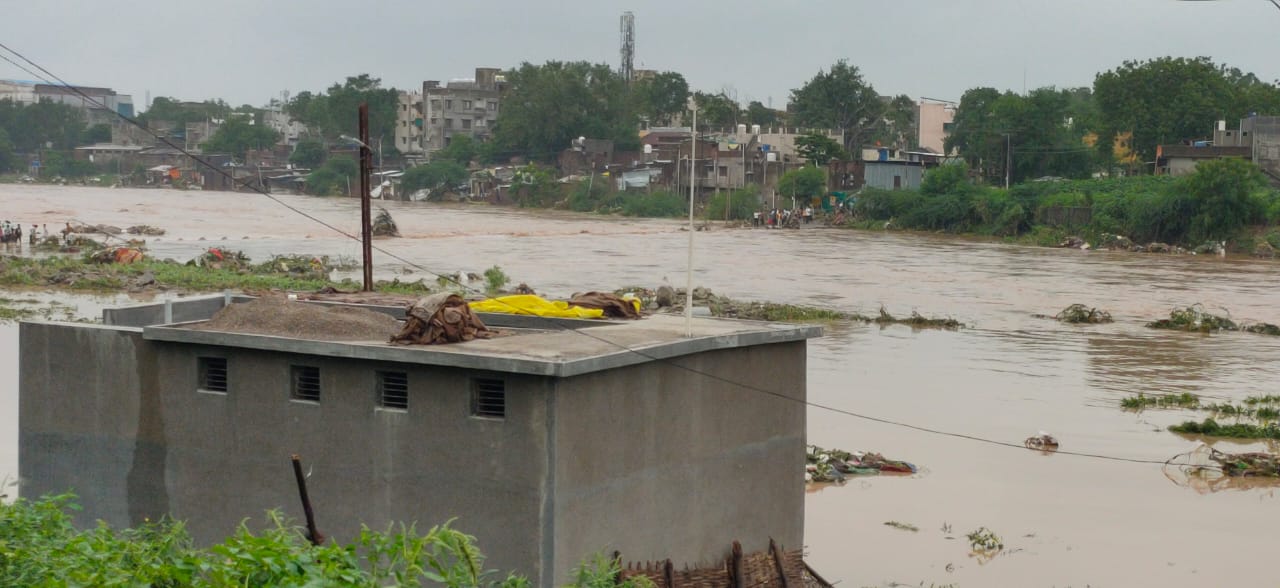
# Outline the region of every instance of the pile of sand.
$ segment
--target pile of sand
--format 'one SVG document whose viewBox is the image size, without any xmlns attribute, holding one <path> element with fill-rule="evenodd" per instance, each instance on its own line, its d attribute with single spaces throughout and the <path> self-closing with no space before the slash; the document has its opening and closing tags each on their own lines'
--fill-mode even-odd
<svg viewBox="0 0 1280 588">
<path fill-rule="evenodd" d="M 289 300 L 281 297 L 262 297 L 249 302 L 233 304 L 220 310 L 210 320 L 189 327 L 198 330 L 258 334 L 321 341 L 387 341 L 402 328 L 400 321 L 386 314 L 361 308 L 316 304 Z"/>
</svg>

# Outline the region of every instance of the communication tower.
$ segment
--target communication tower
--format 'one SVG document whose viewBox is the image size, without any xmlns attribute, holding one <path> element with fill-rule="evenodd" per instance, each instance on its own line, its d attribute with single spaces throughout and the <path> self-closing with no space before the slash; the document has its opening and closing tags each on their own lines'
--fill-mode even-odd
<svg viewBox="0 0 1280 588">
<path fill-rule="evenodd" d="M 635 32 L 635 19 L 632 12 L 628 11 L 622 14 L 620 21 L 621 43 L 620 53 L 621 57 L 621 64 L 620 73 L 624 80 L 629 83 L 633 80 L 634 74 Z"/>
</svg>

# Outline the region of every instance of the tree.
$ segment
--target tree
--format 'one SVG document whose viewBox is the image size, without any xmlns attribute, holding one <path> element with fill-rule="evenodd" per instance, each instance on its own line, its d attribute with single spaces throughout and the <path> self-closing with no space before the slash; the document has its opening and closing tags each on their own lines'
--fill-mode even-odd
<svg viewBox="0 0 1280 588">
<path fill-rule="evenodd" d="M 831 160 L 847 160 L 849 155 L 838 142 L 823 134 L 812 133 L 795 138 L 795 144 L 797 152 L 808 161 L 819 167 L 825 167 Z"/>
<path fill-rule="evenodd" d="M 354 159 L 344 156 L 329 158 L 323 165 L 309 174 L 306 181 L 306 192 L 313 195 L 326 196 L 344 195 L 349 193 L 348 186 L 353 188 L 359 185 L 359 165 Z"/>
<path fill-rule="evenodd" d="M 694 99 L 697 107 L 700 126 L 709 127 L 718 127 L 722 128 L 735 127 L 742 116 L 739 106 L 736 102 L 729 98 L 725 92 L 714 93 L 694 92 Z"/>
<path fill-rule="evenodd" d="M 871 132 L 871 139 L 882 145 L 893 146 L 899 148 L 912 148 L 918 146 L 918 135 L 916 131 L 916 102 L 906 95 L 899 95 L 885 102 L 883 115 L 876 123 Z"/>
<path fill-rule="evenodd" d="M 324 144 L 320 141 L 313 139 L 303 139 L 296 145 L 294 150 L 289 159 L 291 164 L 304 168 L 313 169 L 321 165 L 324 161 L 327 155 L 327 151 Z"/>
<path fill-rule="evenodd" d="M 506 74 L 507 88 L 494 130 L 494 137 L 503 152 L 523 155 L 546 162 L 570 147 L 571 140 L 580 136 L 613 140 L 619 150 L 638 147 L 637 120 L 628 95 L 626 82 L 606 64 L 550 61 L 542 65 L 524 64 Z"/>
<path fill-rule="evenodd" d="M 975 88 L 965 93 L 958 108 L 953 129 L 946 141 L 946 149 L 953 149 L 984 177 L 995 183 L 1002 183 L 1007 171 L 1013 183 L 1044 176 L 1087 177 L 1093 168 L 1093 151 L 1086 140 L 1083 125 L 1077 121 L 1077 114 L 1087 115 L 1088 102 L 1078 90 L 1036 89 L 1024 96 L 1010 92 L 1001 93 L 991 88 Z M 1013 166 L 1006 170 L 1009 161 Z"/>
<path fill-rule="evenodd" d="M 1153 160 L 1157 145 L 1208 136 L 1216 120 L 1235 121 L 1252 113 L 1275 112 L 1280 106 L 1280 87 L 1260 81 L 1256 76 L 1216 64 L 1206 57 L 1192 59 L 1165 57 L 1146 61 L 1127 61 L 1116 69 L 1099 74 L 1095 79 L 1093 91 L 1098 111 L 1098 130 L 1103 146 L 1118 134 L 1127 131 L 1133 132 L 1133 149 L 1146 161 Z"/>
<path fill-rule="evenodd" d="M 467 135 L 458 135 L 451 138 L 447 146 L 437 151 L 432 155 L 434 160 L 445 160 L 455 162 L 464 167 L 468 167 L 473 160 L 477 158 L 478 152 L 478 145 L 472 137 Z"/>
<path fill-rule="evenodd" d="M 746 108 L 746 117 L 748 124 L 757 125 L 764 127 L 771 127 L 778 124 L 779 120 L 779 112 L 767 107 L 759 101 L 751 101 Z"/>
<path fill-rule="evenodd" d="M 243 117 L 234 117 L 223 123 L 218 129 L 203 145 L 203 151 L 213 153 L 229 153 L 237 158 L 244 159 L 247 150 L 270 148 L 280 139 L 280 134 L 273 129 L 263 126 L 251 124 L 250 119 Z"/>
<path fill-rule="evenodd" d="M 14 150 L 14 146 L 5 129 L 0 126 L 0 173 L 6 172 L 12 169 L 15 163 Z"/>
<path fill-rule="evenodd" d="M 1250 194 L 1256 189 L 1265 185 L 1265 181 L 1258 167 L 1250 162 L 1239 158 L 1227 158 L 1199 162 L 1194 173 L 1181 179 L 1181 190 L 1194 200 L 1196 213 L 1190 221 L 1189 234 L 1192 243 L 1208 240 L 1224 240 L 1235 236 L 1254 215 Z"/>
<path fill-rule="evenodd" d="M 686 110 L 689 93 L 689 87 L 684 77 L 676 72 L 661 72 L 650 78 L 635 83 L 632 87 L 636 110 L 639 115 L 646 118 L 651 125 L 660 126 L 670 125 L 675 115 Z"/>
<path fill-rule="evenodd" d="M 401 180 L 402 189 L 408 194 L 420 190 L 428 190 L 428 199 L 437 200 L 446 192 L 467 180 L 469 176 L 465 167 L 455 161 L 446 159 L 438 159 L 426 164 L 413 167 L 407 170 Z"/>
<path fill-rule="evenodd" d="M 160 121 L 173 123 L 176 128 L 183 129 L 187 123 L 214 120 L 222 120 L 227 118 L 232 110 L 230 106 L 221 100 L 208 100 L 199 103 L 182 101 L 172 97 L 156 97 L 145 112 L 141 113 L 138 117 L 138 121 L 153 127 Z"/>
<path fill-rule="evenodd" d="M 844 137 L 843 148 L 852 153 L 859 152 L 873 130 L 882 123 L 887 106 L 872 86 L 864 81 L 858 68 L 841 59 L 827 71 L 820 71 L 800 88 L 792 90 L 789 109 L 799 125 L 814 128 L 828 128 L 840 131 Z"/>
<path fill-rule="evenodd" d="M 110 125 L 104 124 L 99 124 L 87 128 L 82 131 L 79 143 L 83 145 L 87 145 L 101 143 L 109 143 L 112 139 L 112 134 Z"/>
<path fill-rule="evenodd" d="M 823 196 L 826 192 L 826 177 L 824 171 L 816 167 L 806 166 L 799 169 L 786 172 L 779 180 L 776 190 L 777 196 L 784 197 L 790 196 L 800 199 L 807 199 Z"/>
<path fill-rule="evenodd" d="M 399 92 L 393 88 L 382 88 L 380 78 L 374 78 L 367 74 L 352 77 L 347 77 L 343 83 L 331 85 L 324 94 L 316 94 L 309 91 L 300 92 L 286 105 L 285 110 L 290 117 L 315 129 L 325 138 L 335 139 L 342 135 L 354 136 L 358 135 L 358 108 L 361 103 L 368 103 L 370 136 L 374 142 L 379 137 L 394 137 Z"/>
</svg>

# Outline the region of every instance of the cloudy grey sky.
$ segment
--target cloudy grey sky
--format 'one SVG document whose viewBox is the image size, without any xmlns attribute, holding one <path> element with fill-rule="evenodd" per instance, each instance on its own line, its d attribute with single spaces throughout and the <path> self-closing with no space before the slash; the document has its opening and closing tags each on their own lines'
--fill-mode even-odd
<svg viewBox="0 0 1280 588">
<path fill-rule="evenodd" d="M 552 59 L 618 63 L 618 18 L 624 10 L 634 11 L 637 23 L 637 67 L 681 71 L 696 90 L 732 90 L 740 101 L 755 99 L 783 108 L 790 90 L 841 57 L 859 66 L 880 92 L 956 100 L 969 87 L 988 86 L 1019 91 L 1025 87 L 1090 85 L 1095 74 L 1134 58 L 1205 55 L 1273 81 L 1280 77 L 1280 12 L 1266 0 L 1183 2 L 1175 0 L 735 0 L 652 0 L 623 2 L 611 0 L 232 0 L 202 1 L 0 0 L 2 41 L 74 84 L 108 86 L 133 95 L 140 108 L 145 93 L 197 100 L 212 98 L 259 105 L 283 91 L 319 90 L 346 76 L 367 72 L 398 88 L 419 87 L 422 80 L 469 77 L 475 66 L 507 67 Z M 30 79 L 29 75 L 0 60 L 0 78 Z"/>
</svg>

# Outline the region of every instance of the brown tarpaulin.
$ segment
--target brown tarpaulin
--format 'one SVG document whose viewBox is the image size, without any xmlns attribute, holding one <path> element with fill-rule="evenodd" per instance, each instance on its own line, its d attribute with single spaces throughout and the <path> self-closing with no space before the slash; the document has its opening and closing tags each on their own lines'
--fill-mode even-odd
<svg viewBox="0 0 1280 588">
<path fill-rule="evenodd" d="M 571 306 L 603 310 L 606 317 L 615 318 L 640 319 L 641 315 L 632 302 L 611 293 L 595 292 L 575 293 L 569 301 Z"/>
<path fill-rule="evenodd" d="M 412 344 L 442 344 L 468 341 L 478 338 L 490 338 L 493 334 L 473 312 L 461 296 L 450 293 L 437 293 L 419 300 L 406 310 L 407 320 L 401 332 L 391 338 L 391 343 Z"/>
</svg>

